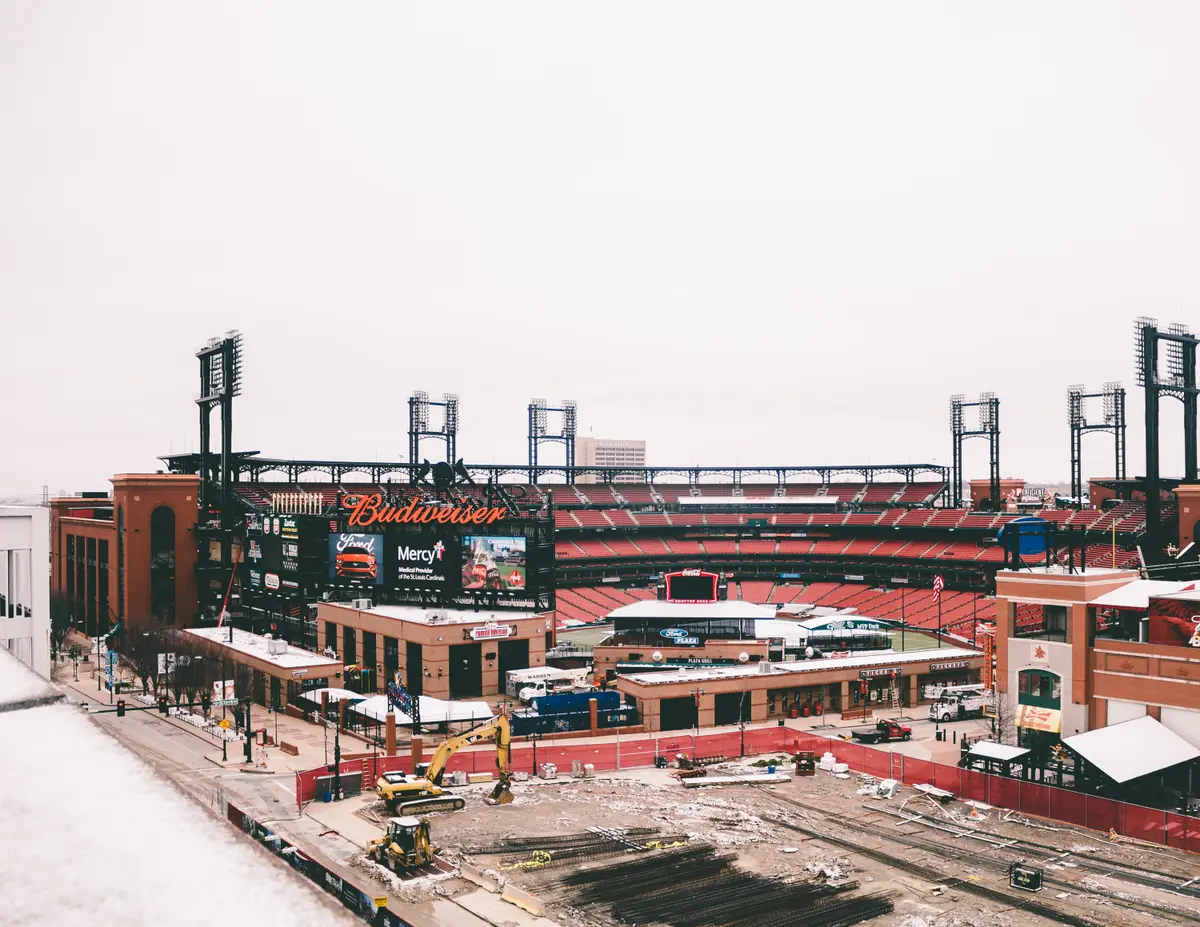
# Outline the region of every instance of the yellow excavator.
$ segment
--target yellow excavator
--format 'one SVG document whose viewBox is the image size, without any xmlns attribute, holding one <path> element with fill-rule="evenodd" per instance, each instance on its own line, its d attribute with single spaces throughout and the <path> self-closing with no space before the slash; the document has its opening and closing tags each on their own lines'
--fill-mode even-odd
<svg viewBox="0 0 1200 927">
<path fill-rule="evenodd" d="M 369 843 L 367 847 L 367 854 L 371 859 L 394 872 L 399 873 L 424 865 L 432 861 L 436 850 L 431 846 L 429 822 L 410 816 L 390 818 L 385 836 Z"/>
<path fill-rule="evenodd" d="M 376 792 L 393 814 L 405 816 L 435 811 L 458 810 L 466 805 L 462 797 L 444 793 L 441 787 L 442 777 L 449 759 L 461 748 L 486 740 L 494 740 L 496 745 L 496 763 L 499 779 L 490 796 L 490 803 L 505 804 L 512 802 L 511 783 L 511 736 L 509 719 L 503 714 L 444 741 L 437 747 L 430 762 L 419 767 L 413 777 L 401 772 L 387 772 L 376 781 Z"/>
</svg>

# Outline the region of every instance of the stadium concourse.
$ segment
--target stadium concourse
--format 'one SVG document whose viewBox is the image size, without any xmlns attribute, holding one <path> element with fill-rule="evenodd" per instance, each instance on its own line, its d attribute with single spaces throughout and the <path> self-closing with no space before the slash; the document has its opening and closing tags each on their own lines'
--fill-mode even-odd
<svg viewBox="0 0 1200 927">
<path fill-rule="evenodd" d="M 928 589 L 891 589 L 873 588 L 864 584 L 818 582 L 807 585 L 758 581 L 729 582 L 728 598 L 757 604 L 802 605 L 834 609 L 899 622 L 902 618 L 909 627 L 936 629 L 938 625 L 938 602 Z M 638 601 L 656 599 L 655 590 L 648 588 L 619 588 L 611 586 L 561 588 L 556 593 L 558 629 L 563 630 L 590 624 L 604 623 L 614 609 Z M 960 638 L 973 639 L 972 620 L 982 627 L 995 625 L 997 604 L 993 597 L 975 592 L 946 590 L 941 594 L 941 620 L 944 631 Z"/>
</svg>

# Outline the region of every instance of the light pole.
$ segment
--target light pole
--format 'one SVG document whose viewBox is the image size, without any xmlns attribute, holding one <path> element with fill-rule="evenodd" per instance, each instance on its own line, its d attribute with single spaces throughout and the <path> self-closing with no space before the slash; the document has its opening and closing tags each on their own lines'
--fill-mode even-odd
<svg viewBox="0 0 1200 927">
<path fill-rule="evenodd" d="M 537 750 L 537 742 L 542 737 L 541 733 L 530 733 L 530 739 L 533 745 L 533 773 L 536 777 L 538 773 L 537 758 L 536 752 Z"/>
</svg>

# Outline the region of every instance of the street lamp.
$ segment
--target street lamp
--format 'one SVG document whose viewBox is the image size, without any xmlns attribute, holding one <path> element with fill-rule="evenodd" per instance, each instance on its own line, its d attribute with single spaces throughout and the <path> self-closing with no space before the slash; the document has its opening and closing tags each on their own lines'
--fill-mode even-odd
<svg viewBox="0 0 1200 927">
<path fill-rule="evenodd" d="M 537 750 L 537 742 L 541 739 L 543 735 L 535 732 L 530 734 L 529 737 L 533 745 L 533 773 L 536 777 L 538 773 L 537 758 L 536 752 Z"/>
</svg>

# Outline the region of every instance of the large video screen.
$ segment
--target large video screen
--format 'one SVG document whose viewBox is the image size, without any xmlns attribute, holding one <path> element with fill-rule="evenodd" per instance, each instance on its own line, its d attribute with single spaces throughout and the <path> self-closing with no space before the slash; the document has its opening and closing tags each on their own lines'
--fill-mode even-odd
<svg viewBox="0 0 1200 927">
<path fill-rule="evenodd" d="M 437 536 L 412 533 L 392 535 L 389 561 L 391 565 L 389 583 L 396 585 L 445 585 L 449 570 L 446 546 L 443 540 Z"/>
<path fill-rule="evenodd" d="M 328 558 L 329 578 L 340 580 L 357 580 L 366 584 L 382 584 L 384 579 L 383 534 L 331 533 L 329 537 L 329 553 Z"/>
<path fill-rule="evenodd" d="M 700 571 L 683 571 L 676 573 L 667 573 L 665 579 L 667 601 L 692 603 L 715 602 L 718 597 L 718 574 Z"/>
<path fill-rule="evenodd" d="M 466 590 L 523 590 L 527 586 L 526 538 L 522 536 L 462 536 L 463 551 L 462 588 Z"/>
</svg>

